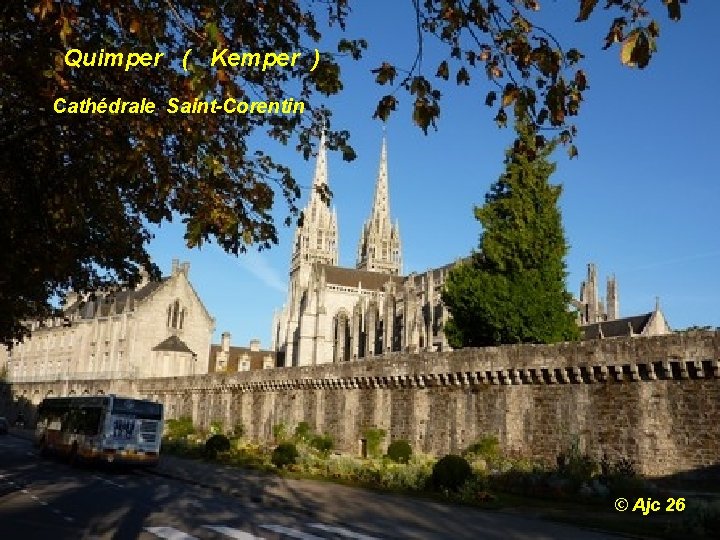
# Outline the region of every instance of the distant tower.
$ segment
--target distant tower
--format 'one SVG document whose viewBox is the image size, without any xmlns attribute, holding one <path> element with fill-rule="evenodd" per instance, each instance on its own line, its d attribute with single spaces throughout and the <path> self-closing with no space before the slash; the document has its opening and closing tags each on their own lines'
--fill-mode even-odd
<svg viewBox="0 0 720 540">
<path fill-rule="evenodd" d="M 615 320 L 620 318 L 619 309 L 619 302 L 616 278 L 614 276 L 607 278 L 607 320 Z"/>
<path fill-rule="evenodd" d="M 324 131 L 321 137 L 309 202 L 303 213 L 303 223 L 296 230 L 291 262 L 291 274 L 297 271 L 302 264 L 317 262 L 333 265 L 338 265 L 338 239 L 337 216 L 335 210 L 331 211 L 320 195 L 319 190 L 327 189 L 328 181 L 328 173 Z"/>
<path fill-rule="evenodd" d="M 398 223 L 392 224 L 390 216 L 389 201 L 386 139 L 383 135 L 380 163 L 371 215 L 364 225 L 361 235 L 358 250 L 357 268 L 359 269 L 396 275 L 402 274 L 401 256 L 401 246 Z"/>
<path fill-rule="evenodd" d="M 587 265 L 587 280 L 581 283 L 580 299 L 583 309 L 581 313 L 581 324 L 590 324 L 598 322 L 598 312 L 599 302 L 597 282 L 597 269 L 595 264 L 591 263 Z"/>
<path fill-rule="evenodd" d="M 587 265 L 587 279 L 581 283 L 579 302 L 574 303 L 579 311 L 579 324 L 584 325 L 611 320 L 615 320 L 619 318 L 619 299 L 617 283 L 615 276 L 607 277 L 607 288 L 605 301 L 599 298 L 598 274 L 596 265 L 593 262 Z"/>
</svg>

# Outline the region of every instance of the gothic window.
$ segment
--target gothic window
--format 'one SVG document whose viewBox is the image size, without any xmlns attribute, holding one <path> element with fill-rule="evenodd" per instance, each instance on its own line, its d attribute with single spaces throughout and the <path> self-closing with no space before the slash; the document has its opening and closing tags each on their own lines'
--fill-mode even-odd
<svg viewBox="0 0 720 540">
<path fill-rule="evenodd" d="M 168 327 L 175 328 L 181 330 L 183 327 L 185 312 L 185 308 L 181 309 L 179 300 L 176 299 L 168 308 Z"/>
</svg>

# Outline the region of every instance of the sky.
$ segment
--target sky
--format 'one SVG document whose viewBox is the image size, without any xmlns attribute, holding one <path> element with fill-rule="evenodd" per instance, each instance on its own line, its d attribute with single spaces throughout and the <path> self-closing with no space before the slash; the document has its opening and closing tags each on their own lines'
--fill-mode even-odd
<svg viewBox="0 0 720 540">
<path fill-rule="evenodd" d="M 693 1 L 683 7 L 683 20 L 671 23 L 660 1 L 651 4 L 661 28 L 657 53 L 644 71 L 626 68 L 619 62 L 619 49 L 601 50 L 611 17 L 600 9 L 588 23 L 575 24 L 577 1 L 543 1 L 541 22 L 567 47 L 573 45 L 584 52 L 589 84 L 577 123 L 579 157 L 571 161 L 562 150 L 556 153 L 557 169 L 552 181 L 563 186 L 561 209 L 570 250 L 567 258 L 568 288 L 576 297 L 590 261 L 597 265 L 603 295 L 606 276 L 614 274 L 618 282 L 620 315 L 629 316 L 652 311 L 657 297 L 673 329 L 696 325 L 720 326 L 720 238 L 717 220 L 720 207 L 720 179 L 717 134 L 720 118 L 718 54 L 715 26 L 720 18 L 720 2 Z M 476 249 L 481 231 L 472 211 L 502 172 L 504 152 L 513 137 L 512 129 L 499 129 L 492 120 L 494 112 L 483 104 L 489 85 L 480 71 L 469 88 L 444 83 L 438 130 L 425 134 L 412 123 L 411 99 L 401 94 L 399 108 L 386 124 L 391 216 L 400 223 L 404 273 L 420 272 L 454 261 Z M 369 40 L 369 49 L 361 61 L 342 64 L 343 92 L 324 101 L 333 112 L 332 129 L 348 129 L 358 159 L 348 164 L 339 153 L 329 152 L 329 183 L 338 217 L 341 266 L 354 267 L 362 223 L 369 217 L 383 136 L 382 123 L 371 118 L 378 100 L 387 90 L 376 85 L 370 71 L 386 59 L 408 68 L 415 55 L 416 38 L 411 1 L 370 1 L 354 2 L 346 33 Z M 263 348 L 269 347 L 273 313 L 285 303 L 294 228 L 281 225 L 287 211 L 280 196 L 275 215 L 281 241 L 270 250 L 234 256 L 211 244 L 192 250 L 185 248 L 180 220 L 157 228 L 149 249 L 156 263 L 169 274 L 172 258 L 189 261 L 191 282 L 216 321 L 215 343 L 223 331 L 230 331 L 233 345 L 242 346 L 259 337 Z M 308 188 L 312 179 L 314 159 L 305 162 L 292 145 L 282 148 L 260 138 L 255 142 L 291 167 L 299 183 Z M 426 76 L 433 77 L 443 51 L 427 40 L 422 68 Z M 300 207 L 307 203 L 308 191 L 304 189 Z"/>
</svg>

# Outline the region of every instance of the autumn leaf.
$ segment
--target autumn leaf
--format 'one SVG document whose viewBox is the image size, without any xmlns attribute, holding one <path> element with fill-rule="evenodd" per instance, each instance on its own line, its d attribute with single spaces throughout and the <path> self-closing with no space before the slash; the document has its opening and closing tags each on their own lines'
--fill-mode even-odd
<svg viewBox="0 0 720 540">
<path fill-rule="evenodd" d="M 587 20 L 590 15 L 595 8 L 599 0 L 581 0 L 580 11 L 576 20 L 576 22 L 581 22 Z"/>
<path fill-rule="evenodd" d="M 436 73 L 436 77 L 441 78 L 447 81 L 449 78 L 449 70 L 448 63 L 445 59 L 439 66 L 437 71 Z"/>
</svg>

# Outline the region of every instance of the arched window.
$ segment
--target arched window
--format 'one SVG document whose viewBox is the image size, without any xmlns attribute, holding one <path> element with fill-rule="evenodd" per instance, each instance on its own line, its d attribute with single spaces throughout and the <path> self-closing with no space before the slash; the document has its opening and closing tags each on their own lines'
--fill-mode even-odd
<svg viewBox="0 0 720 540">
<path fill-rule="evenodd" d="M 185 309 L 181 309 L 180 302 L 176 299 L 168 308 L 168 327 L 179 329 L 182 329 L 184 321 Z"/>
</svg>

